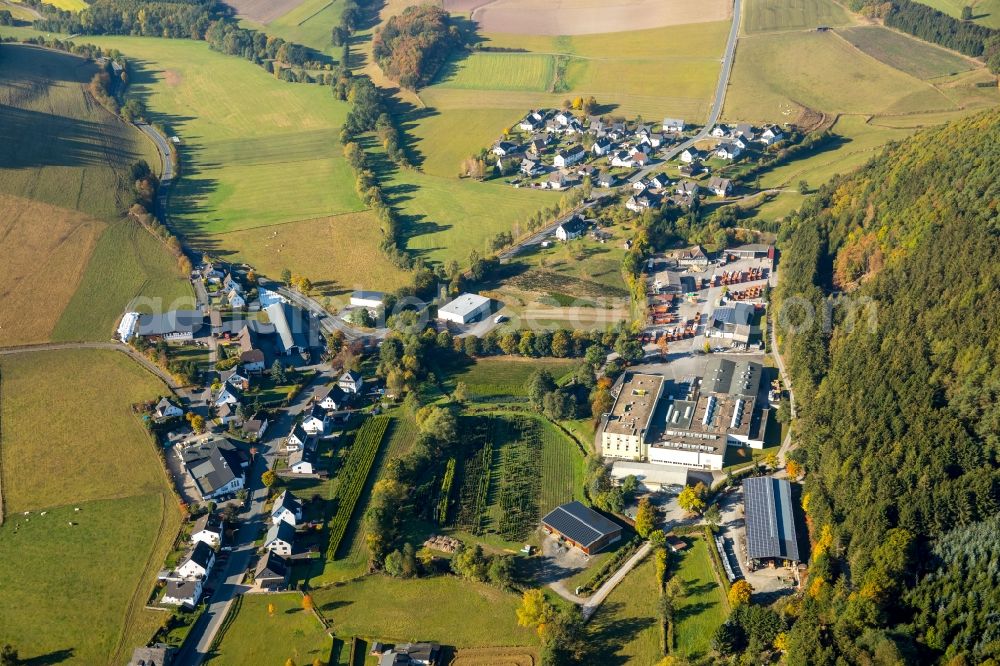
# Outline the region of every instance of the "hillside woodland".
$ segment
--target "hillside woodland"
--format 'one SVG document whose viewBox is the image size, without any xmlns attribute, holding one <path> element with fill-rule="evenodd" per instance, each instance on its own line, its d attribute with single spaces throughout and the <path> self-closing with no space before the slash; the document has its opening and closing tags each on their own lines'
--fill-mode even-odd
<svg viewBox="0 0 1000 666">
<path fill-rule="evenodd" d="M 997 209 L 1000 204 L 1000 111 L 994 110 L 919 134 L 905 144 L 894 147 L 850 177 L 832 181 L 798 212 L 785 232 L 778 303 L 778 327 L 799 403 L 796 456 L 807 470 L 804 499 L 813 545 L 806 596 L 782 608 L 794 623 L 787 637 L 789 663 L 980 663 L 1000 657 L 1000 538 L 996 538 L 1000 505 L 1000 335 L 1000 220 Z"/>
<path fill-rule="evenodd" d="M 390 18 L 375 34 L 372 45 L 375 60 L 386 74 L 405 88 L 414 89 L 426 84 L 431 80 L 455 48 L 462 44 L 461 34 L 446 11 L 432 5 L 410 6 L 402 14 Z"/>
</svg>

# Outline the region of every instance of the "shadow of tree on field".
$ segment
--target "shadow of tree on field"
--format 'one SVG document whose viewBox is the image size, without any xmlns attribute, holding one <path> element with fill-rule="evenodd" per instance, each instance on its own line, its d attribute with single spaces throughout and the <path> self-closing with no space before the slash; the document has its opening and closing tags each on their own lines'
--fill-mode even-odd
<svg viewBox="0 0 1000 666">
<path fill-rule="evenodd" d="M 74 648 L 65 648 L 27 659 L 23 659 L 19 662 L 25 666 L 50 666 L 61 663 L 72 658 L 75 652 Z"/>
</svg>

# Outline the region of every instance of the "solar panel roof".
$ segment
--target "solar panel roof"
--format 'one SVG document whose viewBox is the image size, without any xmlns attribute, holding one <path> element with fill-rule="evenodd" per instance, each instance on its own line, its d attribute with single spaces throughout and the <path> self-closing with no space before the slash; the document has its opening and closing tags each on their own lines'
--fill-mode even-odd
<svg viewBox="0 0 1000 666">
<path fill-rule="evenodd" d="M 790 483 L 786 480 L 776 479 L 769 477 L 756 477 L 743 480 L 747 547 L 749 559 L 775 558 L 796 561 L 801 561 L 799 554 L 793 513 Z"/>
<path fill-rule="evenodd" d="M 583 546 L 588 547 L 606 535 L 621 531 L 621 527 L 615 523 L 577 501 L 575 501 L 555 508 L 541 520 L 545 525 L 557 531 L 571 540 Z"/>
</svg>

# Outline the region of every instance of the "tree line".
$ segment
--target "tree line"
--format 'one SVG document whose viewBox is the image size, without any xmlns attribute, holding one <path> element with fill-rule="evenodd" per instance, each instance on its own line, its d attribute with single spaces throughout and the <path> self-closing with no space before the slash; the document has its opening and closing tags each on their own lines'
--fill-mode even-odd
<svg viewBox="0 0 1000 666">
<path fill-rule="evenodd" d="M 995 596 L 1000 541 L 981 537 L 1000 510 L 1000 340 L 995 333 L 1000 322 L 1000 270 L 996 261 L 1000 242 L 994 203 L 1000 196 L 994 165 L 1000 160 L 1000 112 L 991 110 L 915 136 L 905 144 L 891 148 L 857 172 L 827 184 L 794 215 L 781 235 L 781 280 L 775 297 L 779 338 L 795 388 L 799 415 L 794 427 L 800 447 L 791 455 L 807 472 L 803 499 L 813 544 L 806 594 L 782 607 L 794 622 L 786 637 L 789 664 L 863 663 L 872 659 L 911 663 L 980 663 L 998 656 L 995 616 L 982 611 Z"/>
</svg>

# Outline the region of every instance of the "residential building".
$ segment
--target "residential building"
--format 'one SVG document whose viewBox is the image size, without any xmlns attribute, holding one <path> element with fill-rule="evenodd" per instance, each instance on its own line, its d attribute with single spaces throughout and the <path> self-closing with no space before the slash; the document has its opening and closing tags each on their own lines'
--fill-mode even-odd
<svg viewBox="0 0 1000 666">
<path fill-rule="evenodd" d="M 709 263 L 709 257 L 700 245 L 695 245 L 679 250 L 673 251 L 668 256 L 682 266 L 707 266 Z"/>
<path fill-rule="evenodd" d="M 287 556 L 291 555 L 295 539 L 295 528 L 284 521 L 271 525 L 267 532 L 264 543 L 264 548 L 269 551 L 277 553 L 278 555 Z"/>
<path fill-rule="evenodd" d="M 494 155 L 502 157 L 518 150 L 518 145 L 508 141 L 500 141 L 492 148 L 492 152 Z"/>
<path fill-rule="evenodd" d="M 546 532 L 557 536 L 588 555 L 594 554 L 621 539 L 623 528 L 616 523 L 578 501 L 573 501 L 555 508 L 544 517 L 541 522 Z"/>
<path fill-rule="evenodd" d="M 223 534 L 223 524 L 220 518 L 209 513 L 206 513 L 194 521 L 191 532 L 191 540 L 194 545 L 202 541 L 211 547 L 215 547 L 221 545 Z"/>
<path fill-rule="evenodd" d="M 214 404 L 217 408 L 226 404 L 237 405 L 241 403 L 243 398 L 243 391 L 231 384 L 227 383 L 223 383 L 216 397 Z"/>
<path fill-rule="evenodd" d="M 302 450 L 310 438 L 309 436 L 300 424 L 296 424 L 286 439 L 286 449 L 290 451 Z"/>
<path fill-rule="evenodd" d="M 289 491 L 285 490 L 276 498 L 272 507 L 270 518 L 272 525 L 285 522 L 296 528 L 302 520 L 303 514 L 303 509 L 302 502 Z"/>
<path fill-rule="evenodd" d="M 756 140 L 768 147 L 769 146 L 782 140 L 785 138 L 783 132 L 776 126 L 766 126 Z"/>
<path fill-rule="evenodd" d="M 538 162 L 526 158 L 521 161 L 519 169 L 522 174 L 529 177 L 534 177 L 542 173 L 542 168 Z"/>
<path fill-rule="evenodd" d="M 188 472 L 191 476 L 203 499 L 210 500 L 225 495 L 234 493 L 244 487 L 245 479 L 244 469 L 249 465 L 248 456 L 224 439 L 215 439 L 187 447 L 181 450 L 180 455 Z"/>
<path fill-rule="evenodd" d="M 246 421 L 243 425 L 243 433 L 245 437 L 252 441 L 259 441 L 265 433 L 269 423 L 266 417 L 255 414 L 252 418 Z"/>
<path fill-rule="evenodd" d="M 491 305 L 490 299 L 476 294 L 464 293 L 445 305 L 438 308 L 438 319 L 462 325 L 477 321 L 490 313 Z"/>
<path fill-rule="evenodd" d="M 594 155 L 599 157 L 607 154 L 612 149 L 614 144 L 607 138 L 600 138 L 593 143 L 591 150 Z"/>
<path fill-rule="evenodd" d="M 597 187 L 608 188 L 615 186 L 617 179 L 614 175 L 607 172 L 601 171 L 596 180 Z"/>
<path fill-rule="evenodd" d="M 290 452 L 288 459 L 288 469 L 290 473 L 302 475 L 311 475 L 315 473 L 314 460 L 315 456 L 312 450 L 307 444 L 304 448 Z"/>
<path fill-rule="evenodd" d="M 721 124 L 714 127 L 710 133 L 712 137 L 719 138 L 724 138 L 730 136 L 732 133 L 732 131 L 727 125 Z"/>
<path fill-rule="evenodd" d="M 722 159 L 729 160 L 733 160 L 739 157 L 742 153 L 742 149 L 738 146 L 732 143 L 727 142 L 721 144 L 716 148 L 715 153 L 716 156 Z"/>
<path fill-rule="evenodd" d="M 684 164 L 690 164 L 702 160 L 702 153 L 696 149 L 688 148 L 681 152 L 680 159 Z"/>
<path fill-rule="evenodd" d="M 192 609 L 196 606 L 201 596 L 203 589 L 203 581 L 200 579 L 192 580 L 170 580 L 166 581 L 165 591 L 160 601 L 163 604 L 177 606 L 181 606 Z M 139 661 L 140 665 L 149 661 Z"/>
<path fill-rule="evenodd" d="M 545 126 L 545 116 L 540 112 L 536 111 L 532 111 L 519 123 L 518 128 L 523 131 L 530 132 L 536 131 Z"/>
<path fill-rule="evenodd" d="M 215 552 L 212 547 L 203 541 L 198 541 L 194 545 L 187 557 L 177 568 L 176 573 L 179 578 L 189 580 L 202 579 L 208 576 L 215 562 Z"/>
<path fill-rule="evenodd" d="M 712 191 L 717 197 L 724 197 L 729 195 L 732 190 L 732 183 L 730 179 L 716 177 L 712 177 L 709 181 L 708 185 L 708 189 Z"/>
<path fill-rule="evenodd" d="M 246 301 L 243 295 L 234 289 L 227 294 L 228 305 L 235 310 L 243 309 L 246 305 Z"/>
<path fill-rule="evenodd" d="M 164 419 L 182 416 L 183 414 L 183 410 L 171 402 L 167 397 L 162 397 L 156 406 L 154 414 L 157 419 Z"/>
<path fill-rule="evenodd" d="M 553 160 L 554 166 L 561 168 L 568 167 L 581 161 L 586 157 L 586 152 L 581 145 L 576 144 L 566 149 L 558 151 Z"/>
<path fill-rule="evenodd" d="M 663 132 L 679 133 L 684 131 L 685 127 L 685 123 L 683 119 L 669 118 L 664 118 L 662 125 Z"/>
<path fill-rule="evenodd" d="M 250 378 L 246 375 L 241 373 L 237 367 L 235 367 L 228 370 L 220 372 L 220 383 L 234 387 L 242 391 L 247 391 L 250 387 Z"/>
<path fill-rule="evenodd" d="M 635 166 L 635 161 L 634 156 L 627 151 L 623 150 L 620 150 L 611 155 L 610 162 L 611 166 L 616 167 L 630 168 Z"/>
<path fill-rule="evenodd" d="M 150 646 L 135 648 L 131 660 L 126 666 L 170 666 L 174 663 L 173 656 L 174 652 L 173 648 L 165 644 L 159 643 Z"/>
<path fill-rule="evenodd" d="M 255 569 L 254 583 L 260 590 L 274 591 L 283 590 L 287 585 L 289 577 L 290 566 L 285 558 L 270 549 L 260 559 Z"/>
<path fill-rule="evenodd" d="M 265 364 L 266 360 L 263 351 L 256 347 L 256 334 L 248 325 L 244 325 L 237 335 L 237 340 L 241 350 L 240 361 L 244 372 L 251 373 L 262 372 L 265 368 Z"/>
<path fill-rule="evenodd" d="M 436 643 L 405 643 L 394 646 L 391 650 L 383 651 L 379 656 L 378 666 L 439 666 L 441 653 L 440 646 Z"/>
<path fill-rule="evenodd" d="M 327 411 L 319 404 L 314 404 L 307 414 L 304 417 L 301 423 L 302 428 L 308 435 L 323 435 L 327 425 Z"/>
<path fill-rule="evenodd" d="M 352 370 L 347 370 L 342 374 L 338 380 L 338 387 L 346 393 L 357 394 L 362 393 L 364 381 L 361 374 Z M 331 409 L 340 409 L 336 406 Z"/>
<path fill-rule="evenodd" d="M 699 185 L 693 181 L 687 180 L 677 181 L 674 189 L 675 193 L 683 197 L 692 198 L 698 195 Z"/>
<path fill-rule="evenodd" d="M 578 216 L 574 217 L 564 222 L 557 227 L 555 233 L 556 238 L 561 241 L 568 241 L 578 238 L 583 235 L 586 229 L 586 223 L 584 219 Z"/>
<path fill-rule="evenodd" d="M 765 564 L 802 561 L 799 550 L 791 483 L 787 480 L 768 477 L 756 477 L 743 480 L 744 510 L 746 533 L 746 554 L 751 570 L 757 566 Z"/>
</svg>

